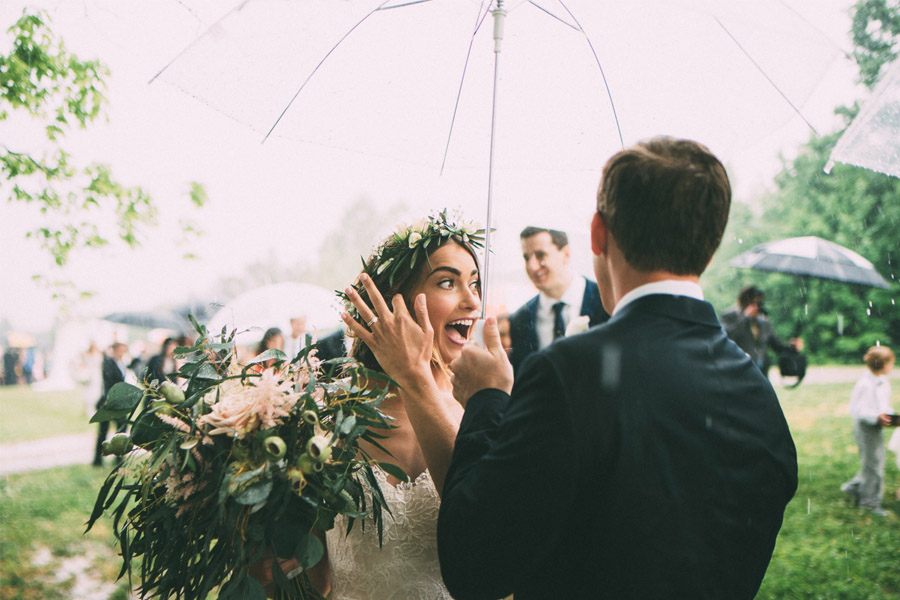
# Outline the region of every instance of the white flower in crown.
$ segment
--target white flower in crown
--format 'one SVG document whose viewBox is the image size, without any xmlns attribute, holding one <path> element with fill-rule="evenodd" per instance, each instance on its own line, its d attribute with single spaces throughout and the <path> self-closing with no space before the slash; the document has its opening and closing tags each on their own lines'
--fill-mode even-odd
<svg viewBox="0 0 900 600">
<path fill-rule="evenodd" d="M 585 332 L 590 328 L 590 317 L 582 314 L 571 319 L 565 330 L 565 337 L 567 337 Z"/>
<path fill-rule="evenodd" d="M 408 241 L 408 248 L 414 248 L 417 243 L 422 240 L 423 235 L 417 231 L 412 231 L 409 236 Z"/>
</svg>

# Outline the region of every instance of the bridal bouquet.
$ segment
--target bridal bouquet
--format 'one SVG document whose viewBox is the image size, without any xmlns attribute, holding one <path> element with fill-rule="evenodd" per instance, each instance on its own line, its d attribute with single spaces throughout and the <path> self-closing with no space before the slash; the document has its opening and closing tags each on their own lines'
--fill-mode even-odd
<svg viewBox="0 0 900 600">
<path fill-rule="evenodd" d="M 270 350 L 241 366 L 235 360 L 234 332 L 213 339 L 196 323 L 200 337 L 196 345 L 176 350 L 184 363 L 178 374 L 186 385 L 148 380 L 136 387 L 122 382 L 113 387 L 92 421 L 127 421 L 131 426 L 130 433 L 118 433 L 106 443 L 105 452 L 122 457 L 103 483 L 86 528 L 90 529 L 104 513 L 110 514 L 124 562 L 119 576 L 132 573 L 132 563 L 139 557 L 141 597 L 201 599 L 217 588 L 220 600 L 266 598 L 264 588 L 250 573 L 251 567 L 270 566 L 277 598 L 318 598 L 305 571 L 323 558 L 323 533 L 333 527 L 336 515 L 343 514 L 365 525 L 370 517 L 381 537 L 384 500 L 367 456 L 359 448 L 360 439 L 378 445 L 378 430 L 391 427 L 379 407 L 388 389 L 383 375 L 367 370 L 346 358 L 319 363 L 313 346 L 288 364 L 279 350 Z M 295 559 L 303 571 L 290 579 L 276 559 Z M 381 467 L 403 480 L 406 476 L 396 466 L 382 463 Z"/>
</svg>

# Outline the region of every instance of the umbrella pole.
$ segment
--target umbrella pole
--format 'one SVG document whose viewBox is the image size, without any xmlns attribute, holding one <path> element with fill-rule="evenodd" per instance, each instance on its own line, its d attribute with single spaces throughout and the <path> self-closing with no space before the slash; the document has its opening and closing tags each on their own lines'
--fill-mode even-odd
<svg viewBox="0 0 900 600">
<path fill-rule="evenodd" d="M 507 13 L 503 7 L 504 0 L 496 0 L 496 8 L 491 12 L 494 19 L 494 28 L 493 35 L 495 43 L 494 50 L 494 75 L 492 95 L 492 109 L 489 160 L 488 179 L 487 210 L 485 244 L 485 253 L 482 283 L 482 301 L 481 318 L 484 320 L 487 306 L 487 291 L 489 283 L 492 227 L 493 175 L 496 121 L 497 96 L 498 86 L 499 58 L 501 50 L 504 20 Z"/>
</svg>

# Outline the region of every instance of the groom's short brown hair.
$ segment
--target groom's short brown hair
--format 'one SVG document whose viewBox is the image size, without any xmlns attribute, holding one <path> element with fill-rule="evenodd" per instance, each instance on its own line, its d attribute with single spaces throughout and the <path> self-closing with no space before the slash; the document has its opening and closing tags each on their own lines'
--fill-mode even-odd
<svg viewBox="0 0 900 600">
<path fill-rule="evenodd" d="M 705 146 L 696 142 L 665 137 L 657 137 L 618 152 L 605 164 L 598 194 L 597 209 L 629 264 L 636 269 L 643 271 L 665 270 L 678 275 L 698 275 L 704 271 L 721 241 L 728 217 L 731 199 L 731 188 L 724 166 Z"/>
</svg>

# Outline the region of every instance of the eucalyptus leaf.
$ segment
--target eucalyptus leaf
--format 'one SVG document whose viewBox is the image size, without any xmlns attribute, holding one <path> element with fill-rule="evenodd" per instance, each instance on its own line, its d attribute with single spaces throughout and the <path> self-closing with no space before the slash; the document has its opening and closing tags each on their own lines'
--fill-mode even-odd
<svg viewBox="0 0 900 600">
<path fill-rule="evenodd" d="M 295 552 L 297 559 L 304 568 L 310 568 L 319 562 L 324 554 L 324 546 L 319 538 L 309 532 L 301 537 L 297 544 Z"/>
<path fill-rule="evenodd" d="M 378 465 L 387 473 L 402 482 L 406 482 L 410 480 L 409 476 L 399 467 L 391 463 L 385 462 L 379 462 Z"/>
<path fill-rule="evenodd" d="M 357 421 L 355 416 L 350 415 L 341 422 L 339 429 L 340 433 L 344 435 L 348 435 L 354 428 Z"/>
<path fill-rule="evenodd" d="M 122 411 L 131 412 L 139 403 L 144 393 L 142 389 L 130 384 L 123 382 L 119 382 L 112 386 L 107 395 L 105 403 L 100 407 L 112 411 Z"/>
<path fill-rule="evenodd" d="M 246 362 L 246 366 L 249 366 L 266 362 L 273 359 L 278 360 L 285 360 L 287 357 L 285 353 L 278 349 L 274 348 L 270 348 L 250 360 Z"/>
<path fill-rule="evenodd" d="M 252 485 L 233 496 L 234 500 L 241 505 L 254 505 L 267 499 L 272 489 L 272 480 L 267 480 L 262 482 Z"/>
</svg>

